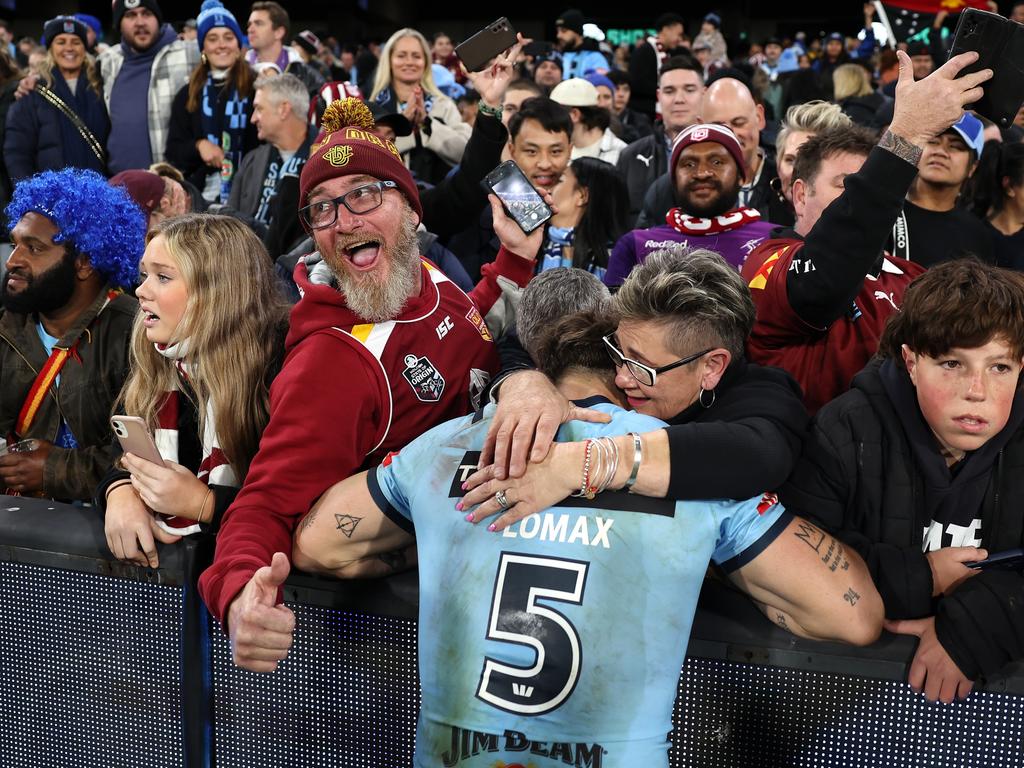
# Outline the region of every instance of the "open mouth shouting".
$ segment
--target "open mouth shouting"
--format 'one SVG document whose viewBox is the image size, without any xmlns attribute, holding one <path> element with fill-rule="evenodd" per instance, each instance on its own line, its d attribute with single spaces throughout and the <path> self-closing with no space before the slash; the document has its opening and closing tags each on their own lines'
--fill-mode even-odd
<svg viewBox="0 0 1024 768">
<path fill-rule="evenodd" d="M 382 242 L 373 238 L 353 240 L 345 244 L 338 244 L 338 255 L 345 259 L 351 267 L 358 271 L 367 271 L 375 267 L 380 259 L 382 248 Z"/>
</svg>

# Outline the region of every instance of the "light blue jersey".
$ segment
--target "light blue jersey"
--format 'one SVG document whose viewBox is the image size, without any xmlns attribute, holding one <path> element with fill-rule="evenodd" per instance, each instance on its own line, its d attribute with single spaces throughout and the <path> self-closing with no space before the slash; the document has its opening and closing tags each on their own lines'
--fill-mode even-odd
<svg viewBox="0 0 1024 768">
<path fill-rule="evenodd" d="M 774 500 L 675 502 L 618 492 L 601 493 L 593 500 L 573 498 L 497 533 L 467 522 L 455 508 L 464 480 L 475 468 L 494 408 L 490 405 L 482 418 L 469 416 L 433 428 L 368 475 L 369 489 L 380 507 L 396 524 L 416 533 L 420 576 L 419 655 L 422 701 L 414 765 L 468 768 L 531 767 L 626 768 L 667 766 L 672 710 L 698 595 L 710 560 L 732 571 L 753 559 L 781 532 L 790 518 Z M 655 430 L 664 423 L 602 402 L 592 406 L 614 415 L 611 424 L 571 422 L 559 430 L 559 441 Z"/>
</svg>

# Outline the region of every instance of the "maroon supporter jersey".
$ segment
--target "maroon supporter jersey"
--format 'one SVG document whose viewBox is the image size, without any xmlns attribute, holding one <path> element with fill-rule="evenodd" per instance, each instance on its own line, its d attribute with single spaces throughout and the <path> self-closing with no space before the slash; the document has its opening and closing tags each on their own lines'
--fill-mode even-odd
<svg viewBox="0 0 1024 768">
<path fill-rule="evenodd" d="M 853 376 L 863 368 L 877 350 L 879 340 L 888 317 L 899 309 L 905 289 L 914 278 L 925 271 L 920 265 L 886 256 L 878 276 L 866 276 L 861 289 L 846 312 L 826 328 L 816 328 L 802 320 L 791 307 L 787 292 L 787 275 L 791 270 L 814 269 L 813 265 L 799 257 L 804 242 L 797 240 L 774 240 L 766 243 L 751 255 L 741 272 L 749 285 L 757 310 L 757 316 L 747 347 L 748 357 L 756 363 L 784 368 L 797 380 L 804 392 L 804 403 L 812 414 L 825 404 L 848 389 Z"/>
</svg>

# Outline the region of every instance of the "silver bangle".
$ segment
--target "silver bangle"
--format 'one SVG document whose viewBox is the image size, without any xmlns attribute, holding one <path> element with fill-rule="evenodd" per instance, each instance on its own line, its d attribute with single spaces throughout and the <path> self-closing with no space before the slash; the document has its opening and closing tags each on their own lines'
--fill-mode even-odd
<svg viewBox="0 0 1024 768">
<path fill-rule="evenodd" d="M 638 433 L 631 432 L 630 435 L 633 439 L 634 452 L 633 463 L 630 475 L 625 484 L 624 488 L 628 490 L 632 488 L 637 481 L 639 469 L 643 458 L 643 449 L 641 437 Z"/>
</svg>

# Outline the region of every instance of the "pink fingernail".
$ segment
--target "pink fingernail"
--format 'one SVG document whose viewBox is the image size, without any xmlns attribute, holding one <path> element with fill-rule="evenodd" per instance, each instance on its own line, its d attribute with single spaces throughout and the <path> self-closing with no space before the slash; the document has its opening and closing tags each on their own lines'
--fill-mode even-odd
<svg viewBox="0 0 1024 768">
<path fill-rule="evenodd" d="M 497 528 L 496 529 L 496 524 L 491 523 L 488 527 L 488 531 L 493 532 L 495 532 Z"/>
<path fill-rule="evenodd" d="M 461 489 L 463 490 L 467 490 L 468 486 L 468 480 L 461 485 Z"/>
<path fill-rule="evenodd" d="M 463 504 L 460 500 L 455 506 L 456 510 L 461 511 L 463 510 Z"/>
<path fill-rule="evenodd" d="M 465 520 L 469 522 L 473 522 L 474 520 L 474 513 L 470 513 L 465 516 Z"/>
</svg>

